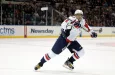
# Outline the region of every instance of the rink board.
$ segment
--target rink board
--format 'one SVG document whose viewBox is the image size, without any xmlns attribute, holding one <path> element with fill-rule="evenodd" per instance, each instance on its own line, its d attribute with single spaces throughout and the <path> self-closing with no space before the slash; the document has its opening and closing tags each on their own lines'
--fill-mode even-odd
<svg viewBox="0 0 115 75">
<path fill-rule="evenodd" d="M 24 26 L 14 26 L 2 25 L 4 26 L 0 26 L 0 38 L 24 38 Z"/>
<path fill-rule="evenodd" d="M 10 26 L 4 25 L 6 26 L 0 26 L 0 38 L 56 38 L 60 35 L 60 31 L 61 27 L 59 26 Z M 115 37 L 115 27 L 92 27 L 95 32 L 99 34 L 97 35 L 100 37 Z M 83 30 L 81 30 L 81 32 L 78 37 L 90 37 L 90 34 L 87 32 Z"/>
</svg>

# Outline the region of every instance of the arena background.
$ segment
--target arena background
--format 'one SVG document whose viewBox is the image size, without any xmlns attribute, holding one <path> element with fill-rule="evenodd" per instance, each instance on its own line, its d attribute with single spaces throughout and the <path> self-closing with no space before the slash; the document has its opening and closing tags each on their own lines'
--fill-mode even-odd
<svg viewBox="0 0 115 75">
<path fill-rule="evenodd" d="M 60 32 L 60 26 L 64 19 L 69 16 L 73 15 L 75 10 L 78 9 L 79 9 L 83 10 L 84 14 L 84 17 L 89 25 L 97 32 L 99 37 L 115 37 L 115 1 L 113 0 L 1 0 L 0 21 L 0 38 L 50 38 L 59 36 Z M 79 37 L 89 37 L 90 35 L 86 32 L 83 30 L 81 30 L 81 32 L 79 35 Z"/>
<path fill-rule="evenodd" d="M 0 75 L 115 75 L 115 0 L 0 0 Z M 81 30 L 81 32 L 76 40 L 80 43 L 83 48 L 85 52 L 84 56 L 82 57 L 74 63 L 74 67 L 75 67 L 73 71 L 71 71 L 63 67 L 64 62 L 74 54 L 69 53 L 71 52 L 67 48 L 59 55 L 47 62 L 42 68 L 37 71 L 34 70 L 34 68 L 38 62 L 39 62 L 43 55 L 52 50 L 52 46 L 54 45 L 56 40 L 60 33 L 60 26 L 63 20 L 67 17 L 74 14 L 75 9 L 82 9 L 84 13 L 84 17 L 88 23 L 94 30 L 94 31 L 99 34 L 97 38 L 91 38 L 89 33 L 88 33 L 83 30 Z"/>
</svg>

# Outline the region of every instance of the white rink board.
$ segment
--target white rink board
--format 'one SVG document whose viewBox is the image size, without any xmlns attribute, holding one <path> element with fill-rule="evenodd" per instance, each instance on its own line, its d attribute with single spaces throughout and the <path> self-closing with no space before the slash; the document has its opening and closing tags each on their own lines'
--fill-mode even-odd
<svg viewBox="0 0 115 75">
<path fill-rule="evenodd" d="M 24 26 L 11 26 L 3 25 L 5 26 L 0 26 L 0 36 L 24 36 Z"/>
<path fill-rule="evenodd" d="M 115 36 L 115 28 L 113 27 L 92 27 L 93 30 L 100 36 Z M 87 31 L 82 30 L 82 35 L 88 36 L 90 34 L 86 32 Z"/>
<path fill-rule="evenodd" d="M 27 26 L 27 35 L 30 36 L 59 36 L 61 30 L 59 29 L 61 29 L 60 26 Z"/>
<path fill-rule="evenodd" d="M 10 26 L 6 25 L 2 26 L 4 25 L 0 26 L 0 37 L 4 38 L 4 35 L 7 39 L 9 36 L 12 36 L 12 38 L 16 38 L 14 37 L 20 38 L 21 37 L 22 38 L 26 36 L 29 37 L 30 36 L 31 37 L 32 35 L 33 39 L 35 37 L 36 39 L 37 35 L 39 38 L 39 36 L 43 36 L 44 38 L 44 35 L 46 39 L 48 35 L 48 37 L 52 36 L 50 37 L 55 36 L 59 36 L 61 29 L 61 27 L 59 26 L 26 26 L 28 27 L 24 26 L 26 27 L 22 26 L 12 26 L 14 25 Z M 94 31 L 98 33 L 98 36 L 100 36 L 107 37 L 105 36 L 109 37 L 107 36 L 111 37 L 115 36 L 115 27 L 91 27 L 95 30 Z M 83 30 L 82 31 L 82 36 L 89 36 L 91 35 L 87 32 Z"/>
<path fill-rule="evenodd" d="M 59 36 L 61 28 L 60 26 L 28 26 L 27 29 L 28 31 L 27 32 L 28 36 Z M 98 33 L 98 36 L 115 36 L 115 28 L 113 27 L 92 27 L 93 30 L 97 33 Z M 87 32 L 83 30 L 82 31 L 82 36 L 89 36 L 91 35 Z"/>
</svg>

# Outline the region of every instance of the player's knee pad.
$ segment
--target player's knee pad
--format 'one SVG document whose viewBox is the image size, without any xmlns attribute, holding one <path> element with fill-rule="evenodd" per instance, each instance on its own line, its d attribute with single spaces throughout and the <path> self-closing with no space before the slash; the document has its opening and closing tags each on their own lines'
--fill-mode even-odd
<svg viewBox="0 0 115 75">
<path fill-rule="evenodd" d="M 84 55 L 84 53 L 85 53 L 83 48 L 79 51 L 73 50 L 74 52 L 73 57 L 74 59 L 78 59 Z"/>
<path fill-rule="evenodd" d="M 58 54 L 56 54 L 52 51 L 50 51 L 50 52 L 44 55 L 45 60 L 47 61 L 56 56 Z"/>
</svg>

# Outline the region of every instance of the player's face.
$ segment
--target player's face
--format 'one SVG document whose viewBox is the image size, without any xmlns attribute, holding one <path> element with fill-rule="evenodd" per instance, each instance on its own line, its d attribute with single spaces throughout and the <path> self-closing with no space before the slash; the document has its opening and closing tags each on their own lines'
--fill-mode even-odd
<svg viewBox="0 0 115 75">
<path fill-rule="evenodd" d="M 81 20 L 83 16 L 82 14 L 77 14 L 75 15 L 78 20 Z"/>
</svg>

